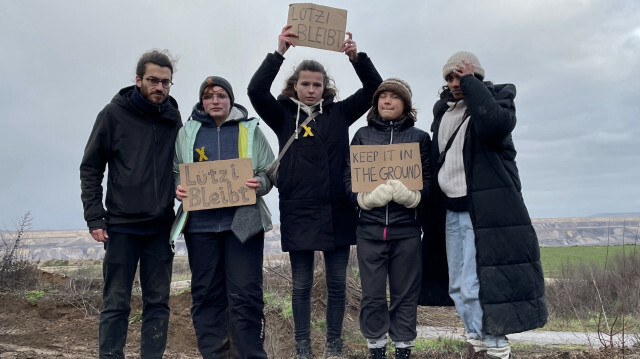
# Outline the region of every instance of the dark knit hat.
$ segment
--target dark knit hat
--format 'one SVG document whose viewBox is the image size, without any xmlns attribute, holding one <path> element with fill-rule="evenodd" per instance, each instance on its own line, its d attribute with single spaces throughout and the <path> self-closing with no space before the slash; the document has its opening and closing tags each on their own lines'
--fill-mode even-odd
<svg viewBox="0 0 640 359">
<path fill-rule="evenodd" d="M 217 76 L 208 76 L 202 83 L 200 87 L 199 94 L 200 103 L 202 103 L 202 97 L 204 92 L 206 88 L 215 86 L 219 86 L 223 88 L 229 97 L 230 99 L 230 105 L 233 106 L 234 104 L 234 95 L 232 87 L 230 83 L 225 79 L 221 77 Z"/>
<path fill-rule="evenodd" d="M 478 76 L 483 80 L 485 76 L 485 71 L 481 65 L 477 57 L 473 53 L 464 51 L 460 51 L 452 55 L 447 61 L 443 68 L 443 78 L 445 78 L 456 69 L 458 65 L 462 64 L 463 60 L 470 63 L 474 64 L 474 74 Z"/>
<path fill-rule="evenodd" d="M 367 116 L 367 120 L 379 115 L 377 109 L 379 96 L 383 92 L 388 91 L 398 94 L 403 101 L 404 105 L 403 113 L 406 114 L 415 121 L 415 111 L 412 106 L 412 92 L 410 86 L 404 81 L 398 78 L 389 78 L 382 82 L 374 93 L 372 101 L 372 106 Z"/>
</svg>

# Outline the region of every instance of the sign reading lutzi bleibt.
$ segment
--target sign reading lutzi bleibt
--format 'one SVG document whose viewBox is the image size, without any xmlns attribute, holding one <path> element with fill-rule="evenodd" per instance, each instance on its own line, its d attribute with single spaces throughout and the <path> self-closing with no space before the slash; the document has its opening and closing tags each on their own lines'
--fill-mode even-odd
<svg viewBox="0 0 640 359">
<path fill-rule="evenodd" d="M 298 3 L 294 4 L 290 4 L 287 24 L 292 26 L 291 31 L 297 34 L 298 38 L 292 38 L 293 42 L 296 46 L 304 46 L 341 52 L 341 45 L 345 38 L 347 15 L 347 10 L 340 9 L 308 3 Z"/>
<path fill-rule="evenodd" d="M 183 210 L 188 211 L 193 211 L 217 208 L 247 205 L 256 203 L 256 194 L 254 189 L 246 186 L 246 180 L 253 177 L 252 163 L 250 158 L 241 158 L 228 160 L 210 161 L 180 164 L 180 176 L 181 184 L 187 191 L 188 197 L 183 200 Z"/>
<path fill-rule="evenodd" d="M 404 144 L 380 145 L 354 145 L 350 146 L 351 179 L 353 192 L 371 192 L 379 185 L 385 183 L 391 179 L 395 179 L 399 180 L 406 185 L 409 190 L 421 190 L 423 186 L 422 175 L 422 166 L 420 150 L 418 143 L 408 143 Z"/>
</svg>

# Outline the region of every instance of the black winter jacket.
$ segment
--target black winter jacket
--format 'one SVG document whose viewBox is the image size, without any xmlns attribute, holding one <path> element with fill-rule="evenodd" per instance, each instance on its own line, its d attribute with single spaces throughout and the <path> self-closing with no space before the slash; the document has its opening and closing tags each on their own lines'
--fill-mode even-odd
<svg viewBox="0 0 640 359">
<path fill-rule="evenodd" d="M 344 176 L 345 188 L 358 212 L 358 238 L 374 240 L 402 239 L 421 235 L 421 222 L 419 218 L 419 207 L 411 209 L 392 201 L 385 206 L 366 210 L 359 208 L 357 201 L 357 193 L 352 193 L 350 162 L 347 158 Z M 431 192 L 432 174 L 430 154 L 431 140 L 428 133 L 414 126 L 414 120 L 405 117 L 397 121 L 385 121 L 378 117 L 374 117 L 368 121 L 368 126 L 363 127 L 358 130 L 351 141 L 351 145 L 385 145 L 417 142 L 420 146 L 420 151 L 422 166 L 422 175 L 423 187 L 421 191 L 421 198 L 427 198 Z"/>
<path fill-rule="evenodd" d="M 313 136 L 304 136 L 302 131 L 281 160 L 279 170 L 279 198 L 281 229 L 281 243 L 283 251 L 320 250 L 333 250 L 338 246 L 355 244 L 355 213 L 347 197 L 342 180 L 345 159 L 349 152 L 349 127 L 370 108 L 373 94 L 382 80 L 366 53 L 359 53 L 357 61 L 352 64 L 363 86 L 348 98 L 336 102 L 332 96 L 324 99 L 322 113 L 309 123 Z M 276 52 L 267 55 L 248 85 L 248 95 L 255 110 L 263 120 L 277 135 L 280 151 L 295 130 L 298 107 L 289 97 L 280 96 L 276 99 L 270 92 L 271 86 L 285 58 Z M 308 116 L 300 110 L 299 124 Z"/>
<path fill-rule="evenodd" d="M 173 180 L 172 165 L 176 135 L 182 124 L 177 102 L 171 97 L 160 107 L 147 102 L 145 111 L 134 105 L 132 99 L 135 85 L 121 89 L 98 115 L 86 146 L 80 168 L 80 176 L 85 219 L 90 230 L 107 227 L 107 225 L 132 225 L 144 223 L 158 223 L 170 227 L 174 217 L 175 186 Z M 102 182 L 107 164 L 108 170 L 106 210 L 103 206 L 103 191 Z"/>
<path fill-rule="evenodd" d="M 463 148 L 463 158 L 467 180 L 468 196 L 468 210 L 473 224 L 475 236 L 477 269 L 480 286 L 479 296 L 483 311 L 483 330 L 489 334 L 500 335 L 525 331 L 545 326 L 547 318 L 547 309 L 544 297 L 544 281 L 540 258 L 539 244 L 521 193 L 521 185 L 515 160 L 516 152 L 511 135 L 516 123 L 514 100 L 516 93 L 515 85 L 494 85 L 488 82 L 484 83 L 471 75 L 461 77 L 461 85 L 470 115 Z M 438 200 L 440 214 L 433 217 L 442 219 L 425 227 L 425 239 L 429 241 L 444 241 L 444 209 Z M 438 133 L 441 120 L 448 106 L 444 99 L 437 102 L 434 107 L 432 162 L 438 154 Z M 438 196 L 443 196 L 435 182 Z"/>
</svg>

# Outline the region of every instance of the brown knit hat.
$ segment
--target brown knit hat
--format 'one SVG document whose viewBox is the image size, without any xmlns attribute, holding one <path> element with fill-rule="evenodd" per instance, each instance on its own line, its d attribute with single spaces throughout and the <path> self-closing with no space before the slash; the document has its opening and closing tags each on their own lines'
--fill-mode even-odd
<svg viewBox="0 0 640 359">
<path fill-rule="evenodd" d="M 473 53 L 464 51 L 460 51 L 452 55 L 447 61 L 443 68 L 443 78 L 445 78 L 456 69 L 458 65 L 462 64 L 463 60 L 470 63 L 474 64 L 474 74 L 478 76 L 483 80 L 485 76 L 485 71 L 481 65 L 477 57 Z"/>
<path fill-rule="evenodd" d="M 411 118 L 415 120 L 415 115 L 412 115 L 415 111 L 412 106 L 412 92 L 410 86 L 404 81 L 398 78 L 389 78 L 382 82 L 374 93 L 372 101 L 372 107 L 367 116 L 367 120 L 379 115 L 377 109 L 379 96 L 382 92 L 389 91 L 395 93 L 400 96 L 404 104 L 404 109 L 403 114 L 409 114 Z"/>
</svg>

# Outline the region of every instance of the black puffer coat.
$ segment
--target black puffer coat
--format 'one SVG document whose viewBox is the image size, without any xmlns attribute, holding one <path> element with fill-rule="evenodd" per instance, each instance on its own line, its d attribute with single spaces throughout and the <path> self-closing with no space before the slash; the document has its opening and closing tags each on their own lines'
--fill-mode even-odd
<svg viewBox="0 0 640 359">
<path fill-rule="evenodd" d="M 349 127 L 370 108 L 372 96 L 382 80 L 366 53 L 359 53 L 357 61 L 352 64 L 364 87 L 347 98 L 335 103 L 333 96 L 324 98 L 322 113 L 309 123 L 313 136 L 305 136 L 303 130 L 282 158 L 279 169 L 279 197 L 281 229 L 281 243 L 283 251 L 320 250 L 333 250 L 338 246 L 355 244 L 355 213 L 346 195 L 342 180 L 345 160 L 349 152 Z M 270 92 L 271 86 L 285 58 L 275 52 L 268 55 L 250 81 L 248 88 L 248 95 L 255 110 L 263 120 L 277 135 L 280 151 L 295 130 L 298 105 L 288 97 L 280 96 L 276 100 Z M 303 122 L 308 115 L 300 110 L 299 124 Z"/>
<path fill-rule="evenodd" d="M 368 126 L 360 128 L 353 137 L 351 145 L 383 145 L 419 142 L 422 167 L 422 175 L 423 187 L 421 191 L 421 198 L 427 198 L 431 191 L 432 175 L 430 153 L 431 140 L 428 133 L 414 126 L 414 120 L 406 117 L 396 121 L 385 121 L 377 117 L 368 120 Z M 369 240 L 382 240 L 384 235 L 382 229 L 388 226 L 387 237 L 391 239 L 399 239 L 417 236 L 421 235 L 421 224 L 418 213 L 419 207 L 411 209 L 392 201 L 386 206 L 373 208 L 369 210 L 363 210 L 358 206 L 356 193 L 352 193 L 350 163 L 347 159 L 344 180 L 346 191 L 351 194 L 351 200 L 358 211 L 358 227 L 368 226 L 380 228 L 380 231 L 360 231 L 359 234 L 365 232 Z M 393 231 L 397 233 L 388 233 Z"/>
<path fill-rule="evenodd" d="M 539 244 L 521 193 L 521 185 L 515 160 L 516 154 L 511 134 L 516 124 L 514 100 L 516 93 L 515 85 L 494 85 L 488 82 L 484 83 L 471 75 L 461 77 L 461 85 L 470 114 L 470 119 L 465 135 L 463 153 L 469 200 L 468 208 L 475 232 L 477 270 L 480 286 L 479 296 L 483 311 L 483 330 L 489 334 L 499 335 L 520 332 L 541 327 L 546 323 L 548 314 L 544 294 L 544 281 L 540 258 Z M 438 133 L 441 120 L 448 106 L 445 100 L 439 100 L 434 107 L 434 121 L 431 128 L 433 133 L 432 150 L 432 162 L 438 154 Z M 444 241 L 444 220 L 424 227 L 426 241 Z M 433 218 L 444 219 L 444 210 L 441 206 L 434 214 Z M 435 194 L 442 195 L 435 180 Z"/>
</svg>

